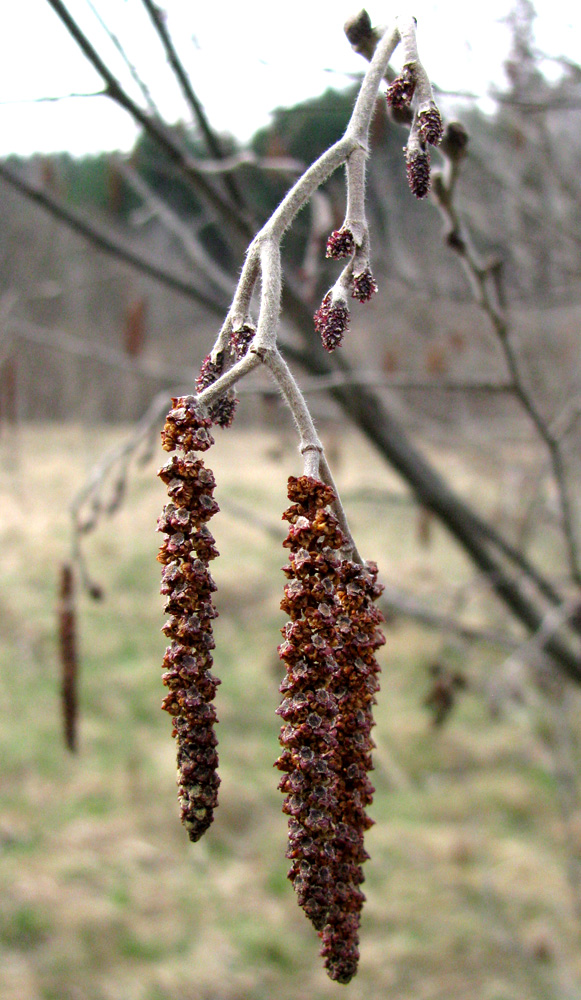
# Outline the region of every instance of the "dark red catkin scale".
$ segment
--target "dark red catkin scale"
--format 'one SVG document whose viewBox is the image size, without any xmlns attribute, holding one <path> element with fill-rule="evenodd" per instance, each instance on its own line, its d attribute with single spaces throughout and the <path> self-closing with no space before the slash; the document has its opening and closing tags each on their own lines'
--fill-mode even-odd
<svg viewBox="0 0 581 1000">
<path fill-rule="evenodd" d="M 158 473 L 167 487 L 170 501 L 164 508 L 158 522 L 158 529 L 166 535 L 157 559 L 163 564 L 161 592 L 167 599 L 165 610 L 170 616 L 162 630 L 170 641 L 163 660 L 163 683 L 169 690 L 161 706 L 173 717 L 173 735 L 177 740 L 178 792 L 182 821 L 192 841 L 197 841 L 212 822 L 219 787 L 217 744 L 214 728 L 216 713 L 212 703 L 219 680 L 211 674 L 213 641 L 212 621 L 217 615 L 212 603 L 212 595 L 216 587 L 208 568 L 209 561 L 219 555 L 206 522 L 220 509 L 212 496 L 215 485 L 214 475 L 198 455 L 214 443 L 209 431 L 212 421 L 198 413 L 194 396 L 174 397 L 162 434 L 162 446 L 167 451 L 177 451 Z"/>
<path fill-rule="evenodd" d="M 373 294 L 377 293 L 378 288 L 370 268 L 366 267 L 362 272 L 353 275 L 352 284 L 352 297 L 363 303 L 369 301 Z"/>
<path fill-rule="evenodd" d="M 436 146 L 441 142 L 444 132 L 444 125 L 439 111 L 435 104 L 419 112 L 418 117 L 418 125 L 420 137 L 423 144 L 430 144 Z"/>
<path fill-rule="evenodd" d="M 238 360 L 245 356 L 248 350 L 249 346 L 255 335 L 256 331 L 255 327 L 249 323 L 245 323 L 233 330 L 230 336 L 230 344 Z"/>
</svg>

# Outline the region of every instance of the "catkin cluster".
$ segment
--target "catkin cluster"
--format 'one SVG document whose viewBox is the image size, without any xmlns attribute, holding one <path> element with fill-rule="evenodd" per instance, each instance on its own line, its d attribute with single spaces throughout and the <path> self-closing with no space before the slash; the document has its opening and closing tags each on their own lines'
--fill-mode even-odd
<svg viewBox="0 0 581 1000">
<path fill-rule="evenodd" d="M 378 289 L 367 259 L 356 245 L 354 235 L 346 224 L 339 230 L 332 231 L 328 239 L 326 249 L 326 257 L 331 259 L 352 258 L 339 282 L 327 292 L 313 318 L 316 332 L 320 334 L 323 347 L 331 354 L 339 345 L 350 324 L 350 313 L 345 290 L 349 289 L 351 297 L 362 303 L 368 302 Z"/>
<path fill-rule="evenodd" d="M 285 796 L 283 810 L 289 817 L 287 856 L 291 862 L 289 874 L 300 904 L 322 939 L 322 954 L 330 978 L 347 984 L 357 971 L 360 915 L 365 898 L 362 892 L 365 831 L 373 824 L 366 811 L 374 791 L 367 774 L 372 768 L 372 708 L 379 682 L 375 651 L 385 641 L 378 627 L 382 616 L 373 604 L 381 592 L 375 564 L 361 565 L 343 557 L 348 543 L 330 506 L 337 500 L 332 488 L 311 476 L 289 477 L 288 494 L 291 505 L 282 516 L 290 524 L 284 546 L 290 550 L 282 608 L 289 616 L 278 651 L 287 669 L 280 690 L 284 697 L 277 711 L 283 721 L 280 737 L 282 752 L 275 765 L 284 773 L 279 785 Z M 219 681 L 211 674 L 215 585 L 207 565 L 218 554 L 207 523 L 219 508 L 213 497 L 215 478 L 199 456 L 212 445 L 211 418 L 202 415 L 193 396 L 175 397 L 161 436 L 164 449 L 176 452 L 159 473 L 170 495 L 157 525 L 166 537 L 157 556 L 163 565 L 162 588 L 169 617 L 162 631 L 171 639 L 165 654 L 163 680 L 169 691 L 161 706 L 172 715 L 177 747 L 178 781 L 182 820 L 192 841 L 198 840 L 212 822 L 218 791 L 214 696 Z"/>
<path fill-rule="evenodd" d="M 436 146 L 441 142 L 444 132 L 444 128 L 440 112 L 433 100 L 431 100 L 417 108 L 413 116 L 408 144 L 405 148 L 406 170 L 410 190 L 418 198 L 426 197 L 430 189 L 430 158 L 428 146 Z M 406 64 L 399 75 L 388 88 L 386 95 L 388 105 L 396 111 L 410 108 L 415 95 L 418 81 L 417 68 L 412 64 Z"/>
<path fill-rule="evenodd" d="M 216 587 L 208 568 L 209 561 L 219 555 L 206 522 L 220 509 L 213 497 L 215 482 L 213 474 L 198 455 L 214 444 L 209 429 L 212 421 L 200 414 L 193 396 L 172 398 L 173 407 L 168 413 L 162 435 L 162 445 L 166 451 L 177 451 L 158 474 L 167 487 L 170 502 L 165 505 L 157 528 L 166 535 L 157 558 L 163 565 L 161 593 L 167 597 L 165 611 L 170 615 L 162 630 L 170 640 L 163 662 L 163 681 L 169 690 L 161 706 L 173 716 L 173 735 L 177 740 L 178 792 L 182 821 L 192 841 L 197 841 L 211 824 L 218 793 L 216 715 L 212 702 L 219 682 L 211 673 L 213 641 L 212 621 L 217 615 L 212 603 L 212 595 Z"/>
<path fill-rule="evenodd" d="M 285 544 L 290 550 L 289 564 L 283 568 L 288 580 L 281 606 L 291 619 L 285 627 L 279 653 L 286 666 L 286 676 L 281 685 L 283 700 L 278 710 L 284 721 L 280 738 L 283 751 L 275 765 L 285 773 L 279 785 L 286 797 L 282 810 L 289 815 L 289 837 L 287 855 L 292 862 L 289 874 L 301 905 L 323 939 L 322 955 L 330 978 L 347 983 L 357 971 L 359 919 L 364 896 L 359 887 L 364 878 L 361 866 L 367 856 L 363 844 L 364 833 L 372 824 L 365 811 L 372 800 L 373 788 L 366 774 L 372 768 L 372 707 L 378 686 L 375 650 L 385 641 L 377 627 L 382 617 L 373 604 L 381 592 L 374 563 L 365 567 L 340 557 L 345 541 L 329 505 L 336 498 L 332 489 L 315 479 L 305 476 L 289 479 L 288 497 L 293 503 L 282 517 L 291 523 Z"/>
</svg>

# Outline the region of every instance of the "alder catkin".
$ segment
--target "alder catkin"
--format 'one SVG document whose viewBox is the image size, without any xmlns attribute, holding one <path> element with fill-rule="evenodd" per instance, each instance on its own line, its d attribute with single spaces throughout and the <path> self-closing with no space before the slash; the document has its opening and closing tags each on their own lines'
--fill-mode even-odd
<svg viewBox="0 0 581 1000">
<path fill-rule="evenodd" d="M 378 686 L 375 650 L 385 641 L 377 626 L 383 617 L 372 604 L 381 593 L 375 563 L 363 566 L 339 557 L 346 540 L 329 506 L 335 499 L 334 490 L 312 477 L 290 477 L 288 495 L 293 504 L 282 516 L 291 524 L 284 545 L 290 549 L 289 564 L 283 568 L 288 579 L 281 607 L 291 618 L 283 630 L 284 641 L 278 648 L 287 670 L 280 689 L 284 698 L 278 710 L 284 721 L 279 741 L 284 749 L 275 766 L 285 773 L 279 785 L 286 796 L 282 810 L 290 816 L 287 856 L 292 862 L 289 874 L 301 905 L 323 939 L 322 955 L 330 978 L 346 984 L 357 970 L 359 920 L 364 897 L 359 887 L 363 879 L 361 865 L 367 857 L 363 844 L 363 834 L 372 824 L 366 813 L 374 790 L 366 774 L 371 768 L 372 708 Z"/>
<path fill-rule="evenodd" d="M 76 632 L 76 617 L 74 599 L 74 576 L 72 568 L 69 564 L 63 564 L 60 573 L 60 587 L 58 613 L 60 662 L 61 666 L 61 690 L 63 723 L 65 743 L 69 751 L 76 752 L 77 743 L 78 698 L 77 694 L 79 666 L 78 662 Z"/>
<path fill-rule="evenodd" d="M 283 700 L 277 712 L 285 721 L 279 738 L 284 751 L 275 764 L 285 773 L 279 785 L 286 796 L 282 811 L 289 815 L 289 837 L 286 855 L 292 862 L 289 874 L 300 904 L 316 929 L 320 930 L 325 926 L 331 900 L 331 865 L 335 853 L 331 841 L 337 804 L 335 775 L 331 764 L 335 743 L 333 732 L 336 706 L 331 688 L 337 665 L 333 656 L 335 615 L 337 611 L 334 596 L 340 562 L 337 551 L 345 541 L 334 515 L 326 507 L 335 496 L 332 490 L 313 477 L 289 477 L 288 495 L 293 504 L 282 516 L 291 524 L 284 545 L 290 549 L 289 564 L 283 569 L 288 578 L 281 606 L 291 619 L 282 631 L 286 640 L 279 646 L 279 655 L 285 662 L 287 673 L 281 687 Z"/>
<path fill-rule="evenodd" d="M 167 536 L 160 549 L 158 560 L 163 564 L 161 593 L 167 597 L 165 610 L 170 616 L 162 630 L 170 640 L 163 662 L 163 683 L 170 689 L 161 706 L 173 716 L 173 735 L 177 740 L 178 792 L 182 821 L 192 841 L 197 841 L 211 824 L 217 802 L 219 785 L 217 743 L 214 727 L 217 720 L 213 700 L 219 681 L 210 671 L 213 662 L 211 652 L 214 647 L 212 621 L 217 615 L 212 603 L 212 595 L 216 587 L 208 568 L 209 561 L 219 555 L 206 522 L 220 509 L 213 497 L 215 482 L 213 474 L 198 456 L 214 443 L 209 428 L 211 420 L 198 413 L 194 396 L 173 398 L 162 434 L 162 445 L 166 451 L 178 451 L 158 473 L 167 486 L 170 502 L 164 506 L 157 528 Z"/>
<path fill-rule="evenodd" d="M 364 880 L 361 864 L 369 857 L 364 847 L 364 833 L 374 822 L 367 816 L 366 809 L 371 803 L 374 790 L 366 774 L 372 769 L 371 752 L 374 746 L 370 731 L 374 725 L 372 713 L 378 682 L 379 667 L 374 653 L 386 640 L 378 627 L 383 617 L 373 603 L 384 589 L 377 582 L 377 567 L 373 562 L 363 566 L 345 559 L 341 564 L 336 597 L 341 610 L 336 622 L 338 636 L 336 658 L 339 668 L 332 690 L 337 702 L 335 729 L 337 744 L 335 763 L 337 778 L 337 811 L 333 842 L 335 853 L 332 875 L 333 894 L 327 924 L 322 933 L 322 953 L 329 978 L 345 984 L 356 974 L 359 956 L 358 937 L 361 911 L 365 898 L 359 887 Z"/>
</svg>

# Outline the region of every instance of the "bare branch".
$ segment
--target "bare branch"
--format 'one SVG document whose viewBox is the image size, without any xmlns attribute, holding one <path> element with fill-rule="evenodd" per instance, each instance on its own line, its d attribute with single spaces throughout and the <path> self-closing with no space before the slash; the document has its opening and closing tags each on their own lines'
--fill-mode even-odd
<svg viewBox="0 0 581 1000">
<path fill-rule="evenodd" d="M 103 251 L 129 264 L 142 272 L 205 306 L 214 313 L 222 314 L 224 307 L 217 298 L 211 297 L 197 287 L 192 280 L 167 269 L 148 259 L 125 244 L 121 237 L 93 222 L 88 221 L 74 210 L 66 206 L 58 197 L 43 190 L 14 172 L 0 161 L 0 177 L 26 197 L 50 213 Z"/>
<path fill-rule="evenodd" d="M 159 111 L 154 101 L 148 86 L 139 74 L 135 66 L 131 61 L 128 56 L 118 37 L 110 29 L 91 0 L 86 1 L 94 15 L 125 63 L 133 79 L 142 93 L 151 114 L 161 118 Z"/>
<path fill-rule="evenodd" d="M 182 384 L 189 377 L 193 381 L 196 372 L 189 373 L 183 369 L 165 367 L 154 360 L 148 361 L 142 358 L 131 358 L 122 352 L 97 342 L 84 340 L 63 331 L 43 327 L 25 320 L 15 318 L 9 320 L 7 325 L 14 335 L 28 341 L 35 343 L 79 357 L 95 360 L 110 367 L 160 381 L 166 381 L 174 385 Z"/>
<path fill-rule="evenodd" d="M 107 96 L 105 89 L 91 92 L 72 92 L 59 95 L 43 96 L 32 98 L 23 98 L 0 101 L 0 106 L 14 106 L 31 104 L 50 103 L 54 103 L 69 99 L 101 97 Z"/>
<path fill-rule="evenodd" d="M 495 394 L 504 394 L 513 392 L 512 384 L 491 380 L 477 380 L 455 381 L 448 379 L 443 380 L 432 378 L 428 379 L 400 374 L 383 375 L 371 370 L 355 370 L 350 373 L 336 372 L 331 374 L 304 378 L 301 382 L 302 393 L 312 393 L 327 392 L 331 389 L 342 386 L 359 386 L 407 391 L 425 391 L 463 393 L 481 392 Z M 263 395 L 276 394 L 275 390 L 269 390 L 261 384 L 246 383 L 240 387 L 240 394 L 259 393 Z M 282 350 L 286 350 L 287 344 L 281 343 Z"/>
<path fill-rule="evenodd" d="M 509 316 L 503 305 L 502 264 L 496 259 L 485 261 L 477 252 L 461 221 L 455 203 L 455 195 L 460 165 L 465 154 L 466 138 L 459 144 L 460 126 L 450 126 L 441 148 L 447 159 L 445 170 L 434 178 L 433 190 L 434 198 L 447 225 L 447 242 L 461 260 L 476 300 L 488 317 L 495 332 L 504 355 L 514 394 L 529 417 L 548 450 L 558 490 L 572 578 L 576 583 L 581 584 L 581 558 L 567 482 L 566 469 L 559 438 L 554 435 L 547 421 L 539 409 L 522 376 L 518 356 L 514 346 Z"/>
<path fill-rule="evenodd" d="M 267 172 L 291 174 L 301 173 L 306 168 L 304 163 L 291 157 L 259 157 L 251 150 L 241 150 L 237 153 L 224 157 L 220 160 L 200 160 L 197 164 L 197 169 L 201 174 L 216 175 L 230 173 L 235 171 L 244 166 L 250 165 Z"/>
<path fill-rule="evenodd" d="M 413 596 L 383 581 L 385 589 L 378 605 L 388 613 L 395 613 L 414 619 L 429 628 L 446 633 L 454 634 L 465 640 L 472 642 L 482 642 L 501 647 L 518 648 L 518 640 L 508 634 L 465 624 L 455 617 L 443 614 L 428 607 Z"/>
<path fill-rule="evenodd" d="M 221 216 L 228 221 L 231 231 L 236 234 L 240 240 L 247 240 L 252 235 L 250 226 L 215 187 L 210 184 L 204 175 L 198 171 L 197 163 L 179 141 L 175 133 L 154 117 L 147 113 L 133 101 L 107 66 L 69 12 L 63 0 L 46 0 L 61 20 L 81 50 L 97 71 L 105 84 L 107 95 L 132 116 L 159 145 L 188 181 L 194 185 L 197 192 L 219 211 Z"/>
<path fill-rule="evenodd" d="M 189 77 L 177 53 L 174 45 L 166 26 L 165 13 L 151 0 L 142 0 L 144 6 L 148 13 L 165 51 L 169 63 L 181 88 L 186 102 L 190 108 L 204 138 L 208 149 L 217 162 L 223 159 L 224 154 L 218 138 L 210 126 L 203 108 L 194 91 Z M 224 181 L 227 192 L 237 206 L 243 206 L 244 201 L 235 179 L 225 176 Z"/>
<path fill-rule="evenodd" d="M 201 271 L 204 277 L 217 287 L 220 293 L 231 297 L 234 289 L 234 282 L 215 262 L 190 227 L 183 223 L 179 216 L 161 199 L 156 194 L 126 160 L 117 157 L 114 161 L 117 168 L 129 186 L 134 190 L 163 225 L 167 231 L 177 238 L 189 262 L 195 270 Z"/>
</svg>

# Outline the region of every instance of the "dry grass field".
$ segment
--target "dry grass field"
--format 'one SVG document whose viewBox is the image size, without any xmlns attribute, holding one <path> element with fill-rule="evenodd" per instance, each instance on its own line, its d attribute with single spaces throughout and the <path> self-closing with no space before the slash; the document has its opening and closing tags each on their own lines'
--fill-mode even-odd
<svg viewBox="0 0 581 1000">
<path fill-rule="evenodd" d="M 155 522 L 165 494 L 155 475 L 157 459 L 133 474 L 125 507 L 86 541 L 90 566 L 107 591 L 103 602 L 79 601 L 82 666 L 80 750 L 73 758 L 62 748 L 55 624 L 58 566 L 68 553 L 67 505 L 93 460 L 124 432 L 51 427 L 0 440 L 2 592 L 0 597 L 1 771 L 0 854 L 0 995 L 3 1000 L 320 1000 L 341 996 L 355 1000 L 577 1000 L 581 995 L 580 910 L 581 816 L 576 799 L 581 709 L 576 691 L 547 698 L 524 678 L 525 702 L 509 702 L 492 718 L 489 686 L 502 674 L 506 652 L 485 646 L 472 649 L 403 620 L 389 626 L 381 657 L 384 677 L 377 711 L 374 828 L 369 832 L 360 974 L 347 988 L 329 982 L 320 966 L 317 937 L 296 904 L 284 862 L 286 824 L 272 764 L 278 752 L 278 659 L 283 549 L 266 531 L 233 513 L 235 503 L 282 533 L 286 475 L 300 471 L 298 455 L 278 462 L 271 439 L 242 432 L 221 436 L 212 456 L 223 510 L 212 524 L 222 556 L 212 567 L 219 586 L 216 661 L 222 786 L 215 824 L 199 844 L 190 845 L 178 821 L 170 721 L 160 710 L 163 637 Z M 472 580 L 472 569 L 437 526 L 429 549 L 417 546 L 417 513 L 399 482 L 378 464 L 358 439 L 343 445 L 337 477 L 363 554 L 378 561 L 385 578 L 436 602 L 451 584 Z M 435 729 L 423 703 L 429 687 L 428 666 L 440 657 L 467 673 L 468 685 L 446 727 Z M 436 457 L 487 511 L 499 502 L 498 477 L 443 453 Z M 468 591 L 468 613 L 476 620 L 499 615 L 483 588 Z"/>
</svg>

